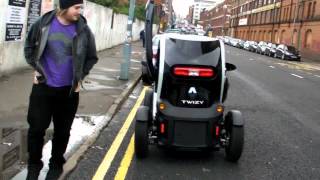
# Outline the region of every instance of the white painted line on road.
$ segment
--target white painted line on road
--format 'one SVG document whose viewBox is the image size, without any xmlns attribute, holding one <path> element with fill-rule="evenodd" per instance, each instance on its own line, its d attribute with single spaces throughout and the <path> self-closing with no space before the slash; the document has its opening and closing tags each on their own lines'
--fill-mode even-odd
<svg viewBox="0 0 320 180">
<path fill-rule="evenodd" d="M 137 67 L 133 67 L 129 69 L 135 70 L 139 70 L 142 69 Z"/>
<path fill-rule="evenodd" d="M 140 63 L 141 61 L 134 59 L 129 60 L 132 62 Z"/>
<path fill-rule="evenodd" d="M 304 77 L 291 73 L 291 75 L 302 79 L 303 77 L 304 79 Z"/>
<path fill-rule="evenodd" d="M 314 75 L 315 77 L 319 77 L 320 79 L 320 75 Z"/>
<path fill-rule="evenodd" d="M 248 60 L 253 61 L 255 60 L 251 58 Z"/>
<path fill-rule="evenodd" d="M 269 67 L 274 69 L 276 67 L 273 66 L 269 66 Z"/>
</svg>

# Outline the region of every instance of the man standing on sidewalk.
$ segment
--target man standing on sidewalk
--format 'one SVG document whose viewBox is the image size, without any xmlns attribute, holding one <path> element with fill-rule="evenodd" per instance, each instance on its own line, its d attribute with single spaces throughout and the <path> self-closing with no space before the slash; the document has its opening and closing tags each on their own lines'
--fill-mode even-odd
<svg viewBox="0 0 320 180">
<path fill-rule="evenodd" d="M 140 32 L 140 40 L 142 40 L 143 47 L 145 47 L 145 31 L 143 28 Z"/>
<path fill-rule="evenodd" d="M 38 179 L 39 173 L 43 166 L 42 157 L 42 150 L 44 143 L 44 135 L 52 120 L 54 127 L 54 133 L 52 141 L 52 147 L 51 158 L 49 164 L 49 170 L 45 179 L 57 179 L 63 171 L 63 165 L 65 162 L 64 156 L 69 139 L 71 126 L 77 110 L 79 101 L 79 93 L 81 82 L 98 60 L 96 50 L 94 37 L 86 23 L 86 19 L 81 15 L 81 11 L 83 0 L 60 0 L 58 9 L 47 13 L 38 20 L 31 28 L 26 39 L 25 47 L 24 51 L 26 60 L 35 70 L 34 79 L 29 105 L 27 120 L 29 124 L 28 139 L 28 151 L 29 155 L 27 180 Z"/>
</svg>

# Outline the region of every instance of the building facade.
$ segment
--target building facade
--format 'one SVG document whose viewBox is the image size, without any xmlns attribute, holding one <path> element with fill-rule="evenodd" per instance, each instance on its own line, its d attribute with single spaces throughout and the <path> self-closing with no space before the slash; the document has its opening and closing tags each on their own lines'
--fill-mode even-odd
<svg viewBox="0 0 320 180">
<path fill-rule="evenodd" d="M 192 24 L 190 23 L 193 23 L 193 19 L 194 5 L 190 6 L 189 9 L 188 14 L 186 18 L 188 22 L 188 23 Z"/>
<path fill-rule="evenodd" d="M 230 34 L 231 36 L 247 40 L 262 41 L 277 43 L 281 43 L 294 46 L 301 51 L 302 56 L 308 56 L 307 58 L 319 61 L 320 49 L 320 0 L 232 0 L 232 11 L 230 28 L 231 28 Z"/>
<path fill-rule="evenodd" d="M 203 26 L 205 30 L 209 27 L 213 29 L 213 36 L 217 36 L 226 35 L 230 34 L 229 29 L 230 24 L 231 8 L 232 8 L 230 0 L 227 0 L 215 6 L 215 7 L 210 10 L 206 10 L 201 13 L 200 18 L 199 24 Z"/>
<path fill-rule="evenodd" d="M 193 23 L 195 23 L 195 21 L 199 21 L 200 20 L 200 16 L 201 12 L 205 10 L 209 10 L 215 6 L 216 4 L 216 0 L 194 0 L 194 5 L 193 3 L 194 8 L 193 13 Z"/>
</svg>

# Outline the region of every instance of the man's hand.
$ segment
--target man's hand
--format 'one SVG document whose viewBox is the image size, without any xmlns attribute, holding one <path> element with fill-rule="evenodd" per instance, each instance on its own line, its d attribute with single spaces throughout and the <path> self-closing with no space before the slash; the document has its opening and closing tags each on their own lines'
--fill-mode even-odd
<svg viewBox="0 0 320 180">
<path fill-rule="evenodd" d="M 75 90 L 75 92 L 80 92 L 81 87 L 81 83 L 79 81 L 78 84 Z"/>
<path fill-rule="evenodd" d="M 34 75 L 33 82 L 35 84 L 39 84 L 39 82 L 37 78 L 37 76 L 41 76 L 41 74 L 39 72 L 35 71 L 34 71 Z"/>
</svg>

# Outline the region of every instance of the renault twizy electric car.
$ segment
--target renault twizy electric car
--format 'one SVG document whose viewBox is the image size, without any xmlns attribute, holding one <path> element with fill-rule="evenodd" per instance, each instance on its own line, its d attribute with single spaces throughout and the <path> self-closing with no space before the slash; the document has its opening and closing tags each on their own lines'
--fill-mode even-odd
<svg viewBox="0 0 320 180">
<path fill-rule="evenodd" d="M 226 75 L 226 71 L 235 70 L 235 66 L 225 62 L 225 55 L 223 42 L 219 40 L 205 36 L 173 34 L 170 33 L 161 35 L 158 48 L 157 62 L 152 62 L 153 57 L 152 48 L 152 26 L 153 4 L 151 0 L 147 6 L 146 29 L 146 63 L 149 74 L 152 81 L 151 87 L 146 92 L 144 101 L 139 108 L 135 117 L 135 153 L 137 158 L 143 158 L 147 156 L 148 152 L 148 146 L 152 144 L 168 148 L 198 150 L 217 150 L 221 148 L 225 148 L 226 156 L 227 160 L 235 162 L 240 158 L 243 149 L 244 137 L 244 123 L 240 111 L 232 110 L 225 114 L 223 103 L 227 96 L 228 86 L 228 81 Z"/>
</svg>

